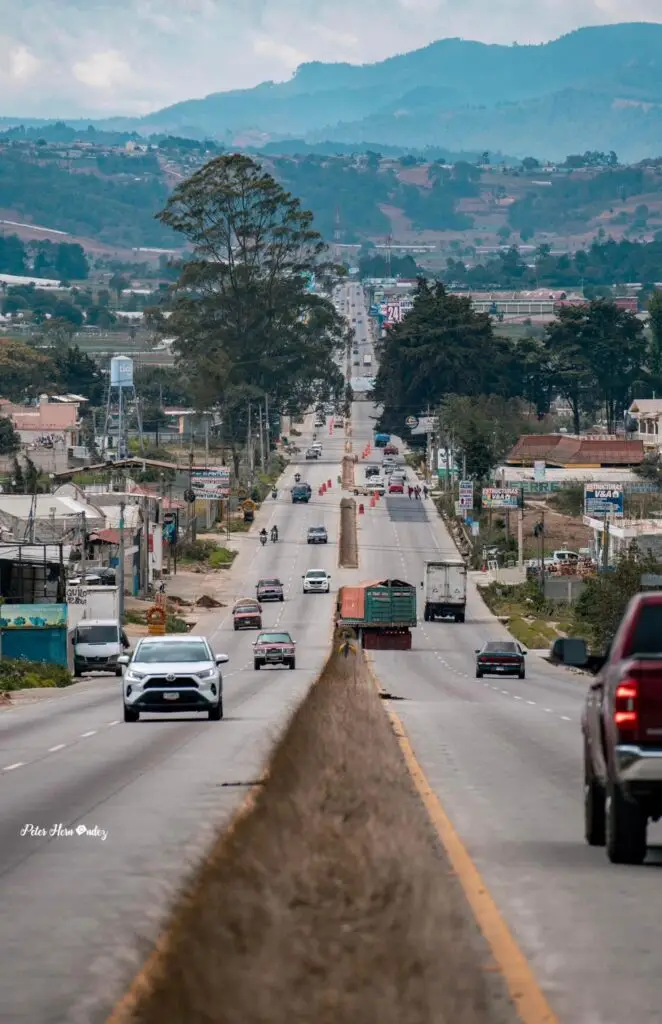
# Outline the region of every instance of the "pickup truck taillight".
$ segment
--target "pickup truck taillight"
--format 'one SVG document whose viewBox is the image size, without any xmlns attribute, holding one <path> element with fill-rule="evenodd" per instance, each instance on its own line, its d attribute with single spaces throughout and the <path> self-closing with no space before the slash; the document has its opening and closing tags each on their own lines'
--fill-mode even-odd
<svg viewBox="0 0 662 1024">
<path fill-rule="evenodd" d="M 634 739 L 638 730 L 639 711 L 638 707 L 639 697 L 639 685 L 638 680 L 629 678 L 622 681 L 616 688 L 615 693 L 613 719 L 622 740 Z"/>
</svg>

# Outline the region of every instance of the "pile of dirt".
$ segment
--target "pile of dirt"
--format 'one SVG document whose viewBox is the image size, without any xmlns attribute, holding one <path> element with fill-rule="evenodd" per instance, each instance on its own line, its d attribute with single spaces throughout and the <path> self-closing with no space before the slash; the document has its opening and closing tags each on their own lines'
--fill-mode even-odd
<svg viewBox="0 0 662 1024">
<path fill-rule="evenodd" d="M 342 465 L 342 490 L 353 490 L 355 485 L 355 457 L 350 455 L 343 456 Z"/>
<path fill-rule="evenodd" d="M 174 914 L 156 955 L 108 1024 L 321 1024 L 494 1024 L 515 1018 L 496 974 L 488 972 L 484 945 L 447 861 L 435 841 L 427 815 L 417 795 L 361 651 L 344 658 L 336 652 L 296 713 L 272 757 L 266 779 L 251 808 L 216 844 Z"/>
<path fill-rule="evenodd" d="M 357 507 L 354 499 L 342 498 L 340 505 L 339 563 L 340 568 L 358 568 L 358 544 L 356 511 Z"/>
<path fill-rule="evenodd" d="M 195 603 L 197 607 L 212 608 L 220 608 L 225 606 L 224 602 L 219 601 L 207 594 L 204 594 L 198 598 Z"/>
</svg>

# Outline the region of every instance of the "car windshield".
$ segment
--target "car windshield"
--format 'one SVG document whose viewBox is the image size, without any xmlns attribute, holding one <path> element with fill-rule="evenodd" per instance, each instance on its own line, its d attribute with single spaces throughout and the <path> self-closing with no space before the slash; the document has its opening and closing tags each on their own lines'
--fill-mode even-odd
<svg viewBox="0 0 662 1024">
<path fill-rule="evenodd" d="M 258 613 L 258 606 L 255 604 L 248 603 L 235 606 L 234 612 L 235 614 L 252 613 Z"/>
<path fill-rule="evenodd" d="M 274 643 L 278 644 L 287 643 L 292 643 L 289 633 L 262 633 L 258 638 L 258 643 Z"/>
<path fill-rule="evenodd" d="M 314 570 L 306 572 L 307 578 L 319 578 L 326 579 L 327 575 L 325 571 L 319 570 Z"/>
<path fill-rule="evenodd" d="M 326 531 L 324 527 L 313 527 L 309 528 L 309 533 L 325 533 Z"/>
<path fill-rule="evenodd" d="M 76 642 L 82 644 L 100 644 L 112 642 L 118 642 L 118 626 L 109 624 L 110 625 L 79 626 L 76 631 Z"/>
<path fill-rule="evenodd" d="M 496 653 L 517 654 L 519 653 L 519 649 L 516 643 L 508 642 L 490 642 L 485 645 L 484 649 L 485 653 Z"/>
<path fill-rule="evenodd" d="M 258 582 L 257 587 L 265 587 L 282 586 L 280 579 L 275 578 L 273 579 L 263 579 Z"/>
<path fill-rule="evenodd" d="M 211 656 L 206 644 L 198 640 L 171 642 L 151 642 L 141 644 L 134 655 L 133 663 L 145 663 L 149 664 L 162 663 L 203 662 L 211 660 Z"/>
</svg>

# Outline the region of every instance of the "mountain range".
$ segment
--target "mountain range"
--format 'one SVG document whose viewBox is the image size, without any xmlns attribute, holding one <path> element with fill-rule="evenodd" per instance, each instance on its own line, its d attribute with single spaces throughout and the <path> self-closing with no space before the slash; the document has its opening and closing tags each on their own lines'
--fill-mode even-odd
<svg viewBox="0 0 662 1024">
<path fill-rule="evenodd" d="M 615 150 L 623 161 L 637 160 L 662 153 L 662 24 L 629 23 L 581 29 L 542 45 L 490 45 L 458 39 L 443 39 L 420 49 L 368 65 L 311 62 L 301 65 L 290 80 L 283 83 L 266 82 L 251 89 L 224 92 L 178 103 L 138 119 L 114 119 L 106 124 L 148 133 L 163 132 L 258 144 L 297 138 L 309 144 L 326 141 L 354 144 L 381 143 L 417 149 L 433 146 L 455 151 L 488 151 L 556 159 L 581 150 Z"/>
<path fill-rule="evenodd" d="M 492 45 L 452 38 L 372 64 L 305 63 L 284 83 L 265 82 L 253 88 L 216 93 L 201 99 L 189 99 L 140 118 L 117 117 L 93 122 L 96 128 L 149 135 L 162 133 L 197 138 L 212 138 L 228 146 L 260 149 L 285 141 L 291 153 L 293 141 L 300 141 L 303 149 L 324 143 L 361 148 L 387 145 L 410 150 L 440 149 L 452 152 L 505 154 L 555 160 L 585 150 L 615 151 L 624 163 L 662 154 L 662 24 L 625 23 L 607 26 L 583 28 L 541 45 Z M 0 118 L 0 122 L 17 124 L 17 119 Z M 89 123 L 64 119 L 71 125 Z M 24 125 L 42 123 L 29 118 Z"/>
</svg>

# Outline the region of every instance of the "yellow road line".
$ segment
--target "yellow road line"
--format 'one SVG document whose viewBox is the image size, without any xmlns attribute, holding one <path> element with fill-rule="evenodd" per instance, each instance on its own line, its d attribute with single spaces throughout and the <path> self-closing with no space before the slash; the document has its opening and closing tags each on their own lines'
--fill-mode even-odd
<svg viewBox="0 0 662 1024">
<path fill-rule="evenodd" d="M 530 965 L 505 921 L 469 853 L 456 831 L 417 759 L 399 716 L 392 710 L 386 709 L 409 772 L 452 867 L 459 881 L 479 927 L 489 946 L 493 957 L 503 977 L 522 1024 L 558 1024 L 558 1020 L 541 989 Z M 380 694 L 385 693 L 377 678 L 373 661 L 367 658 L 371 675 Z"/>
</svg>

